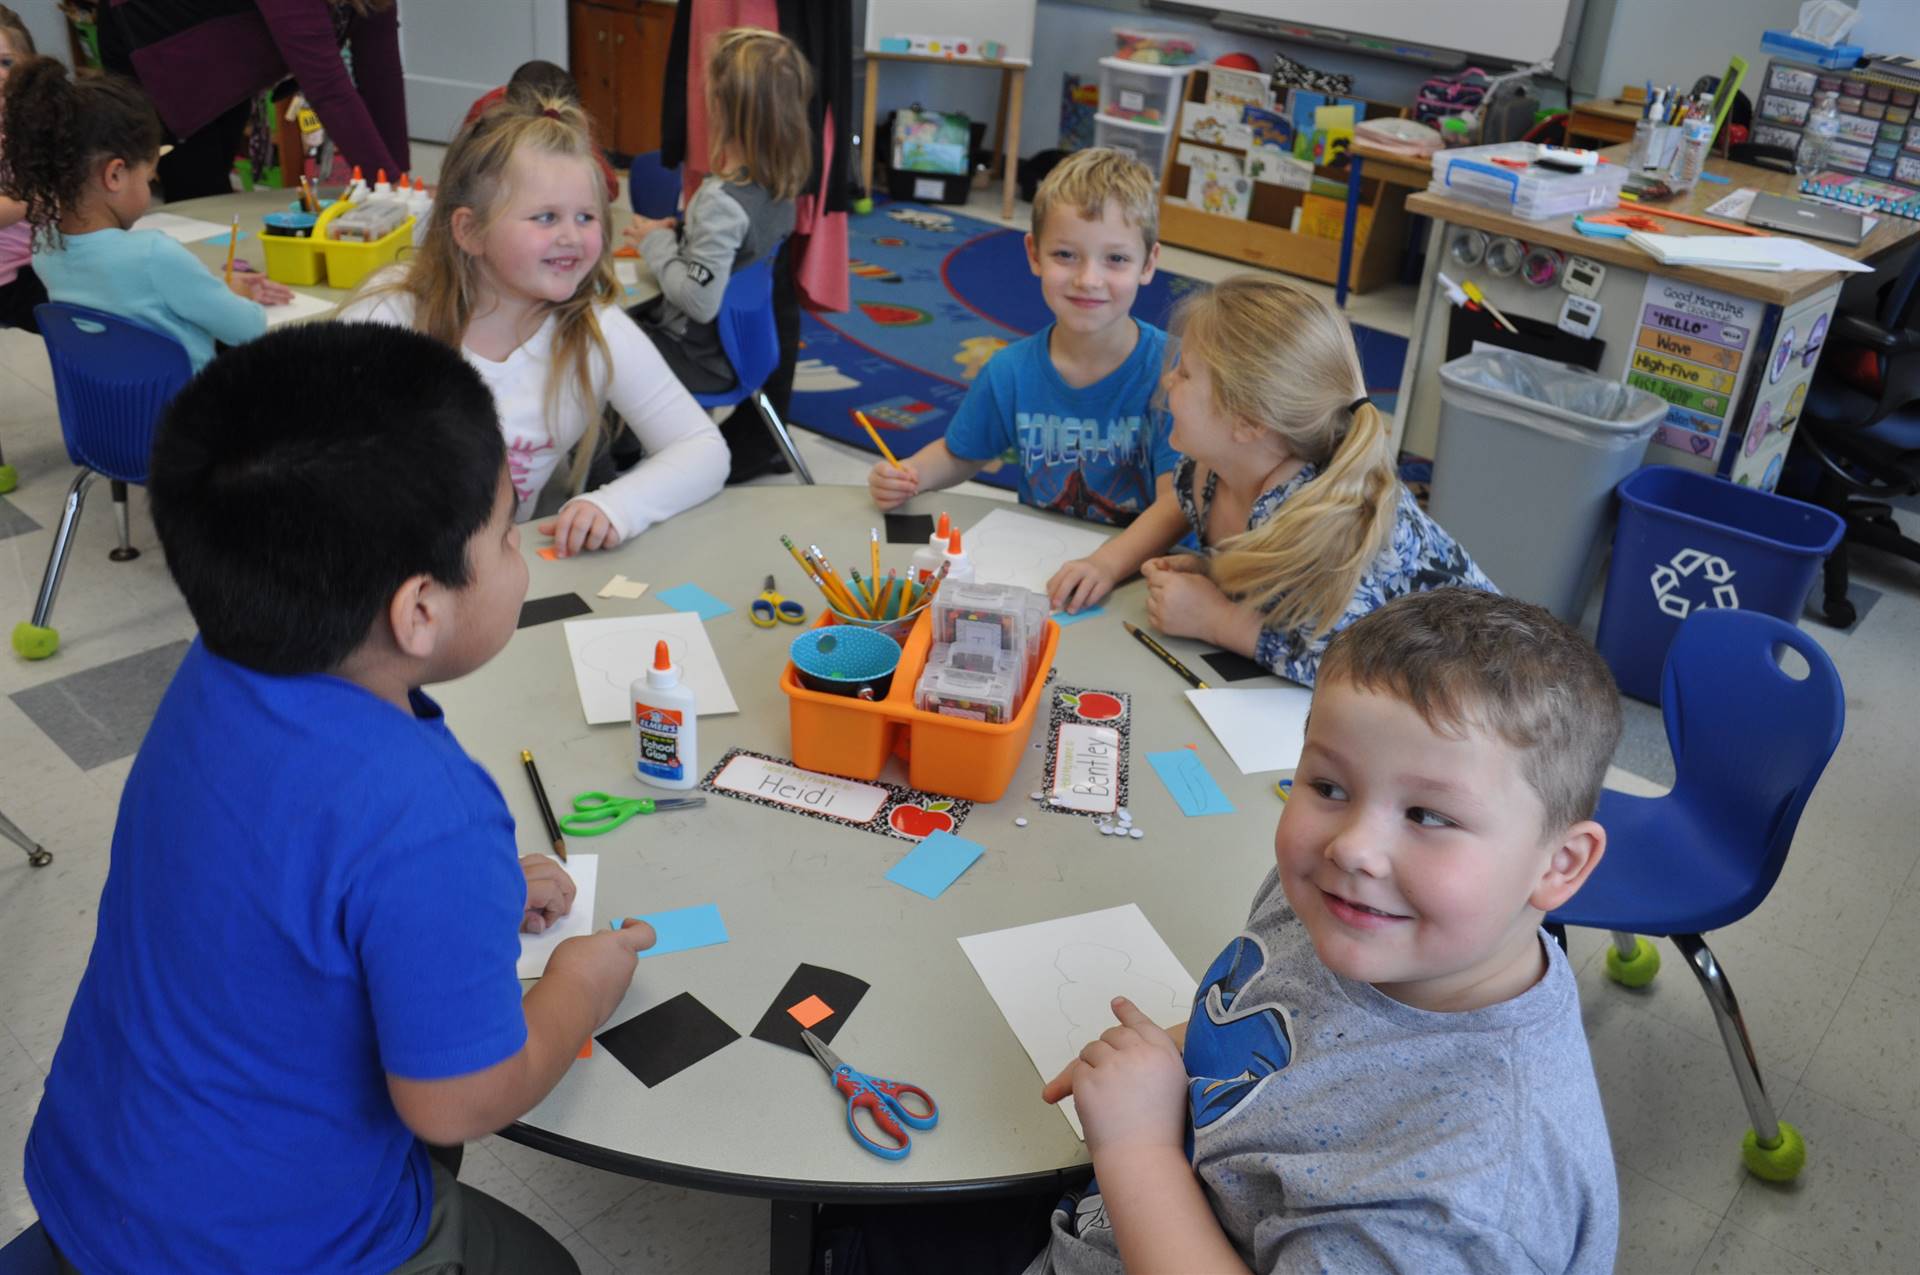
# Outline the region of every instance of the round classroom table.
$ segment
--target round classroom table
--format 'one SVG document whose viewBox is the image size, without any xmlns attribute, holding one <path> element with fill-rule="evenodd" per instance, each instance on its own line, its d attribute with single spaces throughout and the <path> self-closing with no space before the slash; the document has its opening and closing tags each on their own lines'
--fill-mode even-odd
<svg viewBox="0 0 1920 1275">
<path fill-rule="evenodd" d="M 1128 804 L 1144 839 L 1102 837 L 1091 818 L 1045 812 L 1028 795 L 1041 787 L 1047 715 L 1042 705 L 1020 767 L 1001 801 L 975 806 L 957 833 L 986 847 L 983 857 L 936 901 L 882 880 L 910 843 L 707 791 L 704 809 L 639 817 L 604 837 L 568 839 L 570 852 L 600 855 L 594 924 L 638 913 L 717 903 L 730 937 L 726 944 L 643 959 L 609 1027 L 689 991 L 743 1037 L 650 1089 L 599 1045 L 505 1136 L 566 1158 L 667 1183 L 791 1202 L 980 1196 L 1041 1187 L 1090 1161 L 1067 1119 L 1040 1100 L 1042 1080 L 956 941 L 957 937 L 1136 902 L 1190 973 L 1202 972 L 1243 923 L 1253 891 L 1272 863 L 1272 833 L 1282 806 L 1269 775 L 1241 776 L 1183 695 L 1188 685 L 1120 627 L 1122 618 L 1144 626 L 1145 586 L 1136 581 L 1115 592 L 1102 614 L 1062 629 L 1055 683 L 1120 691 L 1132 696 Z M 600 616 L 663 612 L 657 591 L 692 580 L 734 608 L 705 625 L 740 712 L 700 719 L 698 764 L 704 775 L 732 747 L 792 758 L 787 701 L 777 684 L 796 627 L 755 628 L 747 612 L 768 573 L 815 618 L 821 602 L 777 537 L 819 544 L 842 570 L 867 564 L 869 529 L 883 521 L 861 486 L 735 488 L 614 550 L 550 562 L 536 555 L 546 538 L 522 528 L 532 598 L 575 592 Z M 549 851 L 520 750 L 530 747 L 557 812 L 583 791 L 673 796 L 638 783 L 627 727 L 585 725 L 561 622 L 521 629 L 496 659 L 466 678 L 433 689 L 458 739 L 493 774 L 515 818 L 521 853 Z M 941 1106 L 938 1128 L 914 1135 L 911 1156 L 893 1163 L 859 1149 L 847 1131 L 843 1101 L 813 1058 L 748 1036 L 799 962 L 850 973 L 872 984 L 831 1045 L 854 1068 L 923 1085 Z M 1145 760 L 1145 753 L 1194 745 L 1236 813 L 1187 820 Z M 917 498 L 905 512 L 950 511 L 963 527 L 1004 503 L 946 493 Z M 653 586 L 637 601 L 595 597 L 616 572 Z M 1195 643 L 1169 639 L 1168 648 L 1217 686 Z M 913 545 L 883 545 L 883 566 L 905 567 Z M 904 767 L 894 759 L 881 778 L 905 785 Z"/>
</svg>

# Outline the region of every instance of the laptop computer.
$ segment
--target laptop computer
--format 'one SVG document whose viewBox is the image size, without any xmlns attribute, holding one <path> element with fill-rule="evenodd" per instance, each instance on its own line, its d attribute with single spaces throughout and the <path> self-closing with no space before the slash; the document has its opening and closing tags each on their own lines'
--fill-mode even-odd
<svg viewBox="0 0 1920 1275">
<path fill-rule="evenodd" d="M 1851 246 L 1859 244 L 1866 234 L 1863 216 L 1855 210 L 1835 207 L 1821 203 L 1759 192 L 1755 196 L 1746 216 L 1746 222 L 1751 225 L 1782 231 L 1809 238 L 1832 241 Z"/>
</svg>

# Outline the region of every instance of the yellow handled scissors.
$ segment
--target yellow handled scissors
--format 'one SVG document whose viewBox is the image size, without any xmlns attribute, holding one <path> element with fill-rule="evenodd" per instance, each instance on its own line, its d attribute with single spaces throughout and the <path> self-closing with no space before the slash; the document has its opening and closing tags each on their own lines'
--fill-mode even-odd
<svg viewBox="0 0 1920 1275">
<path fill-rule="evenodd" d="M 775 576 L 769 575 L 758 598 L 751 605 L 749 617 L 754 626 L 769 629 L 775 627 L 776 621 L 792 625 L 804 624 L 807 612 L 800 604 L 786 599 L 776 591 Z"/>
</svg>

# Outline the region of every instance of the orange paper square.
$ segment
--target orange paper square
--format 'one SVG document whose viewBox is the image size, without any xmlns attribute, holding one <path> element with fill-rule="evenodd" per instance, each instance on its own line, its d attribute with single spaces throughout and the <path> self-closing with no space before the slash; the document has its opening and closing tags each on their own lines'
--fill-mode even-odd
<svg viewBox="0 0 1920 1275">
<path fill-rule="evenodd" d="M 557 560 L 557 549 L 551 545 L 537 550 L 537 556 L 548 561 L 553 561 Z"/>
<path fill-rule="evenodd" d="M 584 1042 L 579 1052 L 576 1056 L 577 1059 L 585 1059 L 591 1057 L 593 1048 L 593 1040 L 590 1038 Z"/>
<path fill-rule="evenodd" d="M 835 1012 L 818 995 L 811 995 L 804 1000 L 785 1011 L 800 1024 L 803 1029 L 809 1029 Z"/>
</svg>

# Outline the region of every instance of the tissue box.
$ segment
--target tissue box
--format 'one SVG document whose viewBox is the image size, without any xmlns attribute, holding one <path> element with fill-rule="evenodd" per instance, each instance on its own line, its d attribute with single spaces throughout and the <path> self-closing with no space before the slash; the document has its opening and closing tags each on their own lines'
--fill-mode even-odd
<svg viewBox="0 0 1920 1275">
<path fill-rule="evenodd" d="M 1827 46 L 1795 37 L 1789 30 L 1768 30 L 1763 33 L 1761 44 L 1762 51 L 1800 63 L 1828 69 L 1852 69 L 1865 54 L 1862 46 L 1847 44 Z"/>
</svg>

